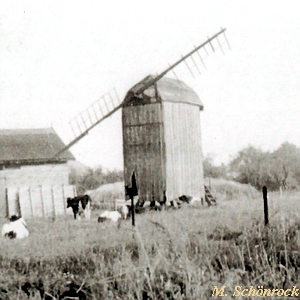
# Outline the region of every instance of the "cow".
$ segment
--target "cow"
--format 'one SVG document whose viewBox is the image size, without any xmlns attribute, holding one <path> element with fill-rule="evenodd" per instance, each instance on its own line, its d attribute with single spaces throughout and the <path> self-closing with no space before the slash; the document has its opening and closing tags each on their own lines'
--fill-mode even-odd
<svg viewBox="0 0 300 300">
<path fill-rule="evenodd" d="M 100 214 L 100 216 L 98 218 L 98 223 L 101 223 L 106 221 L 109 220 L 115 223 L 122 219 L 122 215 L 117 211 L 109 211 L 107 210 Z"/>
<path fill-rule="evenodd" d="M 72 198 L 67 198 L 67 208 L 71 207 L 73 211 L 74 216 L 74 220 L 78 219 L 77 218 L 77 213 L 80 221 L 80 217 L 83 212 L 84 212 L 85 217 L 88 221 L 90 218 L 90 211 L 91 199 L 89 195 L 82 195 Z M 81 209 L 82 207 L 82 211 Z"/>
<path fill-rule="evenodd" d="M 161 210 L 161 204 L 157 201 L 154 200 L 150 201 L 145 201 L 143 205 L 143 209 L 144 208 L 147 210 L 153 210 L 158 211 L 156 210 Z"/>
<path fill-rule="evenodd" d="M 183 195 L 178 198 L 180 201 L 181 201 L 189 204 L 193 198 L 193 197 L 185 195 Z"/>
<path fill-rule="evenodd" d="M 130 208 L 131 206 L 126 204 L 122 204 L 119 209 L 119 210 L 121 214 L 123 219 L 126 220 L 130 217 Z"/>
<path fill-rule="evenodd" d="M 2 230 L 2 236 L 5 237 L 12 239 L 16 238 L 18 239 L 22 239 L 29 236 L 29 232 L 27 228 L 27 225 L 24 219 L 20 216 L 13 215 L 9 220 L 10 220 L 10 223 L 7 223 L 3 225 Z"/>
</svg>

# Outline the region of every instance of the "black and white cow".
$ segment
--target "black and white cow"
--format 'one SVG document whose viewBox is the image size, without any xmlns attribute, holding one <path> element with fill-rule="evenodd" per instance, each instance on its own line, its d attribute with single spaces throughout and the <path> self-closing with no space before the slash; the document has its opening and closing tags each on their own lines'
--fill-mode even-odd
<svg viewBox="0 0 300 300">
<path fill-rule="evenodd" d="M 89 195 L 83 195 L 72 198 L 67 198 L 67 208 L 71 207 L 73 211 L 75 221 L 78 213 L 79 219 L 80 219 L 82 213 L 84 213 L 86 219 L 89 220 L 91 212 L 90 211 L 91 199 Z"/>
<path fill-rule="evenodd" d="M 2 228 L 2 236 L 5 237 L 12 239 L 16 238 L 18 239 L 22 239 L 29 236 L 29 232 L 27 228 L 27 225 L 24 219 L 15 215 L 13 215 L 9 220 L 10 220 L 10 222 L 3 225 Z"/>
</svg>

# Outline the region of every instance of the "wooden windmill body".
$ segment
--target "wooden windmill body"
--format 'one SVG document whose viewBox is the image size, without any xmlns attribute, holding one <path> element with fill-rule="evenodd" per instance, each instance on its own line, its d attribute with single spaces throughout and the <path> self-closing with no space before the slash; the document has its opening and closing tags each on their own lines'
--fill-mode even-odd
<svg viewBox="0 0 300 300">
<path fill-rule="evenodd" d="M 140 202 L 156 200 L 163 203 L 165 192 L 170 200 L 183 195 L 191 195 L 200 198 L 204 198 L 204 186 L 202 156 L 200 112 L 203 108 L 203 104 L 196 93 L 182 81 L 165 77 L 149 87 L 138 97 L 134 96 L 137 89 L 153 80 L 154 76 L 148 76 L 136 85 L 128 92 L 126 104 L 122 107 L 123 145 L 124 165 L 124 177 L 125 185 L 131 186 L 131 175 L 135 171 L 138 187 Z"/>
</svg>

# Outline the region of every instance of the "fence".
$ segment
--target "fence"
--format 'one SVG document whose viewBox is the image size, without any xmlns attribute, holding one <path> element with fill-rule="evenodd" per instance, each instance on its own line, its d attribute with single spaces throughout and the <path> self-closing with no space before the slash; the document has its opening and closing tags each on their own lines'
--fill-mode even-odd
<svg viewBox="0 0 300 300">
<path fill-rule="evenodd" d="M 66 203 L 66 198 L 76 196 L 76 187 L 72 185 L 41 185 L 43 186 L 19 187 L 12 186 L 6 188 L 6 216 L 21 215 L 25 218 L 42 217 L 54 217 L 60 215 L 72 215 L 72 210 L 67 210 Z"/>
<path fill-rule="evenodd" d="M 115 204 L 114 202 L 115 210 L 126 203 L 125 199 L 115 199 Z"/>
</svg>

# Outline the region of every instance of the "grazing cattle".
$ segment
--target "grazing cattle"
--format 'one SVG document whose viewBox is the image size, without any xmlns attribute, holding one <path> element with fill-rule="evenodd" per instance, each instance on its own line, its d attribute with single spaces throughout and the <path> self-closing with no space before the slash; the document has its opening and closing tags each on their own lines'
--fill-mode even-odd
<svg viewBox="0 0 300 300">
<path fill-rule="evenodd" d="M 99 218 L 98 216 L 98 221 L 99 223 L 109 220 L 113 222 L 118 222 L 122 218 L 121 214 L 117 211 L 107 211 L 107 210 L 100 214 Z"/>
<path fill-rule="evenodd" d="M 72 198 L 67 198 L 67 208 L 71 207 L 73 211 L 74 217 L 75 221 L 78 213 L 79 219 L 80 219 L 81 214 L 84 213 L 86 219 L 90 220 L 90 209 L 91 199 L 89 195 L 81 195 L 83 196 L 79 196 Z M 81 203 L 81 208 L 80 206 Z M 82 207 L 82 211 L 81 209 Z"/>
<path fill-rule="evenodd" d="M 143 206 L 147 211 L 147 209 L 150 210 L 161 210 L 161 205 L 158 201 L 152 200 L 154 201 L 145 201 L 143 205 Z"/>
<path fill-rule="evenodd" d="M 171 206 L 177 207 L 181 207 L 182 205 L 182 204 L 186 203 L 191 205 L 199 203 L 201 203 L 201 198 L 197 197 L 187 196 L 188 195 L 183 195 L 179 197 L 177 197 L 179 198 L 172 201 L 169 202 L 171 202 Z"/>
<path fill-rule="evenodd" d="M 191 201 L 190 202 L 191 205 L 194 205 L 201 204 L 201 198 L 199 197 L 192 197 Z"/>
<path fill-rule="evenodd" d="M 194 197 L 183 195 L 178 198 L 178 199 L 183 202 L 190 203 L 190 202 L 193 198 Z"/>
<path fill-rule="evenodd" d="M 130 217 L 130 205 L 122 204 L 120 207 L 120 212 L 122 216 L 123 219 L 126 220 Z"/>
<path fill-rule="evenodd" d="M 146 201 L 144 202 L 142 207 L 147 208 L 145 207 L 150 207 L 151 206 L 151 202 L 150 201 Z"/>
<path fill-rule="evenodd" d="M 172 200 L 168 200 L 166 203 L 166 207 L 168 208 L 171 208 L 176 209 L 181 207 L 182 203 L 182 201 L 181 201 L 177 198 L 176 198 Z"/>
<path fill-rule="evenodd" d="M 13 215 L 10 219 L 10 223 L 4 224 L 2 228 L 2 235 L 3 237 L 7 237 L 11 239 L 15 238 L 22 239 L 29 236 L 29 231 L 28 233 L 27 225 L 25 221 L 22 217 L 20 217 Z"/>
<path fill-rule="evenodd" d="M 135 213 L 137 214 L 141 214 L 149 211 L 149 207 L 139 207 L 141 206 L 135 208 Z"/>
</svg>

